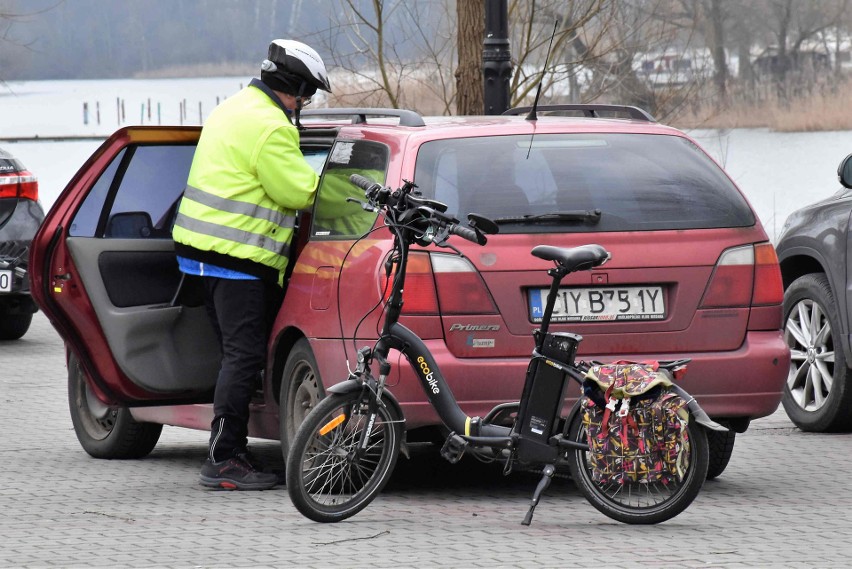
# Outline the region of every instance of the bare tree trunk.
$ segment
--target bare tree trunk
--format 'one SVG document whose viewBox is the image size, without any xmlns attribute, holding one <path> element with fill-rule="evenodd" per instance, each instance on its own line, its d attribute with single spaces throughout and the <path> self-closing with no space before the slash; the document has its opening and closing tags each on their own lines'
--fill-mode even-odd
<svg viewBox="0 0 852 569">
<path fill-rule="evenodd" d="M 727 99 L 727 90 L 728 72 L 725 49 L 724 20 L 725 16 L 722 6 L 723 0 L 710 0 L 709 4 L 710 26 L 712 42 L 712 56 L 714 63 L 714 80 L 718 99 L 718 103 L 724 105 Z"/>
<path fill-rule="evenodd" d="M 457 32 L 458 52 L 458 62 L 455 74 L 457 98 L 457 115 L 472 115 L 483 114 L 484 108 L 482 54 L 485 26 L 485 15 L 484 0 L 457 0 L 458 28 Z"/>
<path fill-rule="evenodd" d="M 775 5 L 776 12 L 778 20 L 777 39 L 778 43 L 778 65 L 775 70 L 775 77 L 777 86 L 781 100 L 787 100 L 787 75 L 790 65 L 788 50 L 788 38 L 792 16 L 792 0 L 784 0 L 783 2 Z"/>
</svg>

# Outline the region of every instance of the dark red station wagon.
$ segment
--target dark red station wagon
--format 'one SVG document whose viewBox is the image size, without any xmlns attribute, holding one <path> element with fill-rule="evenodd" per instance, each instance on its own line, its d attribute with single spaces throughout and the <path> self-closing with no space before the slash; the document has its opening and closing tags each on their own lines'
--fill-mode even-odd
<svg viewBox="0 0 852 569">
<path fill-rule="evenodd" d="M 482 248 L 457 239 L 459 254 L 432 248 L 412 255 L 403 321 L 425 340 L 467 414 L 483 415 L 499 402 L 518 400 L 541 311 L 549 264 L 529 255 L 535 245 L 572 246 L 598 242 L 611 252 L 612 260 L 599 269 L 569 276 L 555 311 L 555 328 L 583 335 L 580 359 L 692 359 L 683 385 L 713 418 L 743 433 L 752 419 L 773 413 L 779 404 L 791 357 L 781 333 L 782 286 L 775 251 L 746 199 L 720 167 L 683 132 L 659 124 L 638 108 L 585 105 L 538 108 L 538 120 L 526 120 L 522 109 L 504 116 L 423 118 L 414 112 L 390 109 L 320 109 L 304 112 L 303 153 L 322 175 L 315 206 L 301 215 L 285 300 L 270 337 L 267 365 L 252 408 L 251 436 L 280 440 L 285 454 L 296 426 L 329 386 L 344 378 L 358 348 L 377 339 L 391 238 L 374 213 L 345 198 L 364 196 L 347 180 L 355 172 L 395 188 L 412 179 L 424 196 L 446 203 L 460 220 L 472 211 L 495 219 L 501 230 Z M 141 457 L 153 450 L 164 424 L 208 430 L 220 354 L 195 280 L 178 272 L 170 231 L 200 130 L 186 127 L 128 127 L 113 134 L 79 170 L 50 211 L 34 241 L 31 259 L 32 294 L 67 344 L 70 409 L 77 436 L 85 450 L 97 458 Z M 405 410 L 408 441 L 442 440 L 435 431 L 438 420 L 408 365 L 396 365 L 389 386 Z M 729 461 L 735 434 L 712 432 L 710 477 L 720 475 Z"/>
</svg>

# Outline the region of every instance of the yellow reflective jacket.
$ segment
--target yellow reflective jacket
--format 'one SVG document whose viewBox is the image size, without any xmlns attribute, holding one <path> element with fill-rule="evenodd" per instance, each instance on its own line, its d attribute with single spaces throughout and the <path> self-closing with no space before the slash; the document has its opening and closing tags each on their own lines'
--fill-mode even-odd
<svg viewBox="0 0 852 569">
<path fill-rule="evenodd" d="M 290 257 L 289 249 L 298 210 L 306 208 L 313 202 L 319 177 L 304 158 L 299 147 L 299 135 L 274 93 L 256 78 L 250 85 L 215 108 L 205 123 L 195 152 L 183 198 L 180 204 L 173 231 L 177 255 L 243 272 L 280 283 Z"/>
</svg>

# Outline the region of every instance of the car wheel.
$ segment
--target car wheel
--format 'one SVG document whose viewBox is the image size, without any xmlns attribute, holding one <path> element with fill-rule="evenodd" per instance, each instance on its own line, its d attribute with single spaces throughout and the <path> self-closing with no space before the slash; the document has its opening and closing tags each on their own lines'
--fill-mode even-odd
<svg viewBox="0 0 852 569">
<path fill-rule="evenodd" d="M 307 415 L 324 396 L 324 392 L 316 361 L 307 339 L 302 338 L 293 346 L 284 368 L 280 390 L 279 411 L 280 441 L 284 458 L 288 455 L 290 445 L 294 438 L 297 430 Z"/>
<path fill-rule="evenodd" d="M 23 314 L 6 314 L 0 317 L 0 340 L 16 340 L 22 337 L 28 330 L 31 324 L 33 316 L 32 312 Z"/>
<path fill-rule="evenodd" d="M 706 429 L 709 449 L 709 462 L 708 471 L 706 479 L 710 480 L 715 478 L 722 474 L 726 468 L 731 458 L 734 447 L 736 432 L 732 431 L 717 431 Z"/>
<path fill-rule="evenodd" d="M 152 451 L 159 439 L 163 425 L 135 421 L 127 407 L 108 406 L 99 401 L 88 385 L 81 367 L 75 356 L 71 355 L 68 364 L 68 387 L 70 414 L 77 438 L 84 450 L 93 457 L 108 459 L 131 459 L 144 457 Z"/>
<path fill-rule="evenodd" d="M 839 324 L 837 304 L 825 274 L 817 273 L 803 276 L 794 281 L 786 291 L 784 301 L 785 328 L 784 332 L 785 340 L 791 351 L 791 363 L 783 398 L 783 405 L 790 419 L 803 431 L 827 432 L 849 430 L 852 422 L 852 391 L 848 379 L 850 374 L 840 338 L 842 328 Z"/>
</svg>

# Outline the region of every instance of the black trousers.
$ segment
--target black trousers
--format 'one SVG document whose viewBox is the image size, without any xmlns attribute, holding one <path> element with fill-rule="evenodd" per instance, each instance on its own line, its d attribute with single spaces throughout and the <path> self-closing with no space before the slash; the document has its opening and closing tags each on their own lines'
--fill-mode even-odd
<svg viewBox="0 0 852 569">
<path fill-rule="evenodd" d="M 210 448 L 209 457 L 217 463 L 245 450 L 247 442 L 249 406 L 265 362 L 268 336 L 281 300 L 280 289 L 259 280 L 238 280 L 204 276 L 205 290 L 205 305 L 217 334 L 222 352 L 222 362 L 214 393 L 214 418 L 211 424 Z"/>
</svg>

